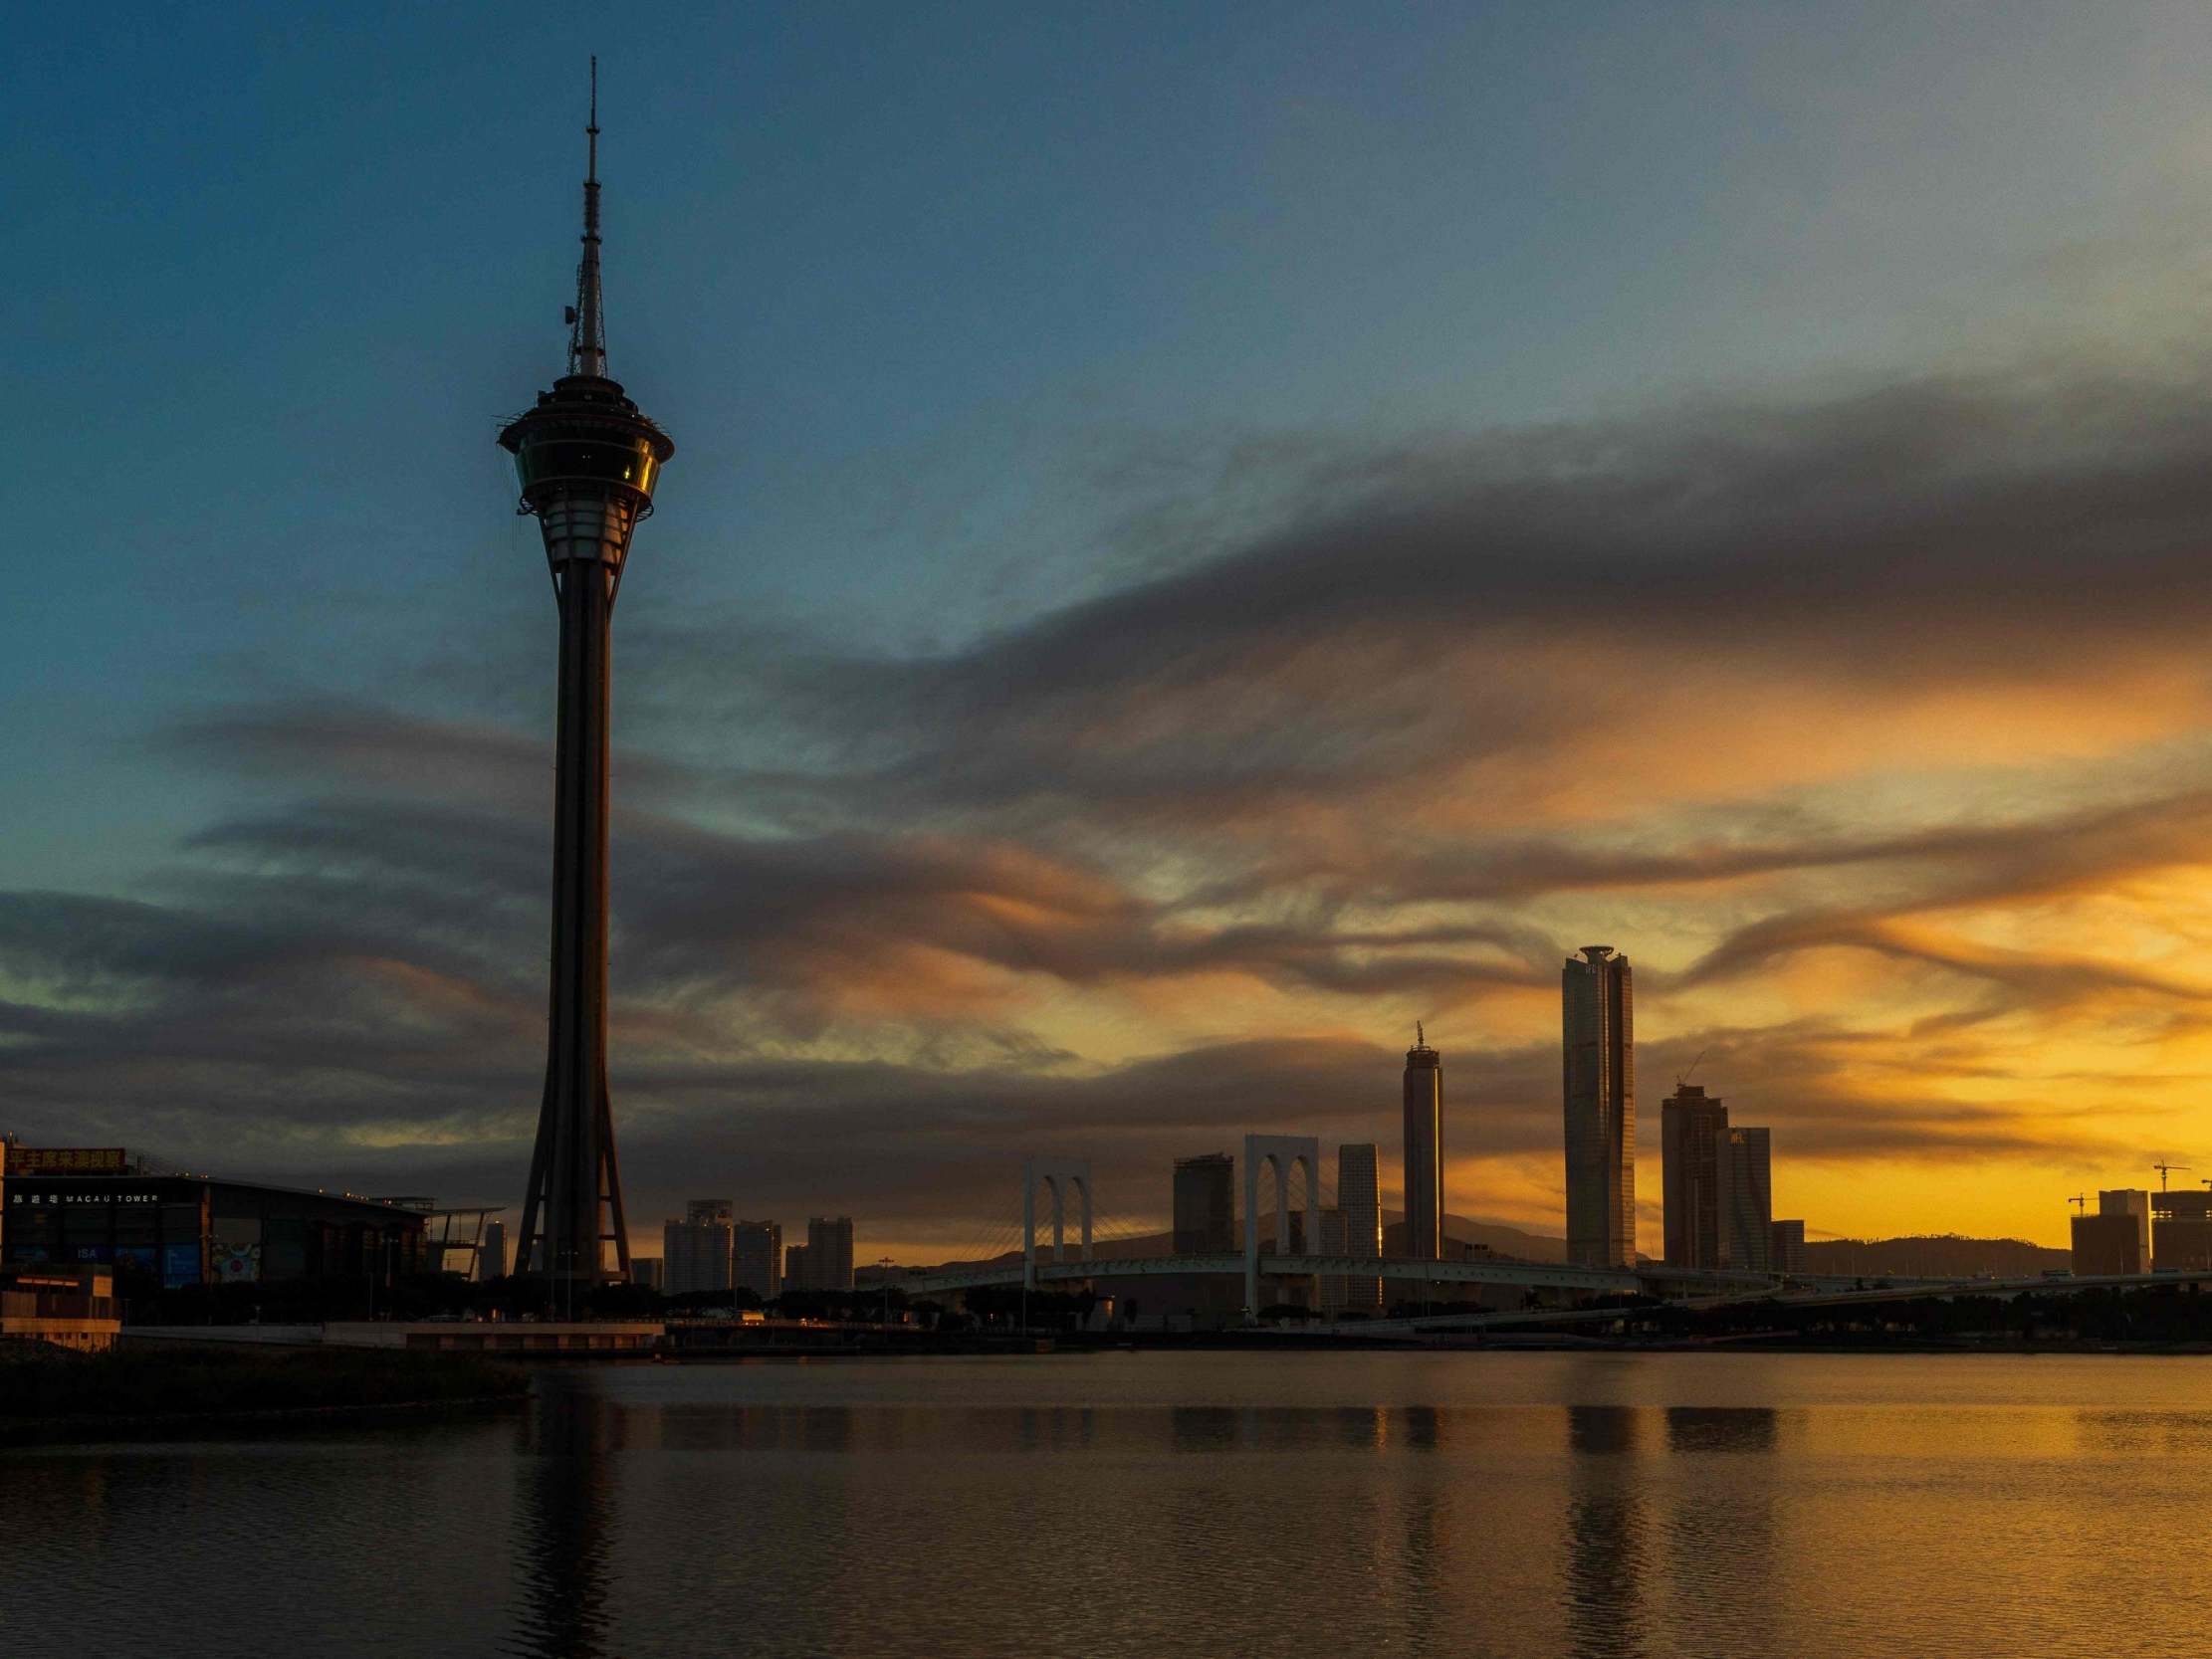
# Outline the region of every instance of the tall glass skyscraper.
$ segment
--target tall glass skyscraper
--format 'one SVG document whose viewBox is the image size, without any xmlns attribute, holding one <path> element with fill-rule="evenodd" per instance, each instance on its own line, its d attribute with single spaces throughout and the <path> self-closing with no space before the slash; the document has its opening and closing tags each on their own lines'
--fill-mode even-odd
<svg viewBox="0 0 2212 1659">
<path fill-rule="evenodd" d="M 1442 1207 L 1440 1138 L 1441 1090 L 1439 1054 L 1426 1043 L 1425 1034 L 1417 1023 L 1417 1044 L 1408 1051 L 1403 1086 L 1404 1120 L 1404 1178 L 1408 1257 L 1435 1261 L 1442 1255 Z"/>
<path fill-rule="evenodd" d="M 1382 1253 L 1382 1225 L 1378 1171 L 1378 1146 L 1373 1143 L 1343 1143 L 1338 1147 L 1337 1196 L 1345 1254 L 1357 1257 L 1379 1257 Z M 1340 1307 L 1371 1313 L 1383 1307 L 1381 1279 L 1362 1277 L 1344 1280 Z"/>
<path fill-rule="evenodd" d="M 1567 1245 L 1570 1264 L 1597 1267 L 1633 1267 L 1636 1257 L 1633 978 L 1629 961 L 1605 944 L 1582 947 L 1582 960 L 1568 959 L 1563 968 L 1563 1077 Z"/>
<path fill-rule="evenodd" d="M 1726 1266 L 1741 1271 L 1772 1272 L 1771 1138 L 1768 1128 L 1738 1126 L 1727 1130 L 1726 1206 Z"/>
<path fill-rule="evenodd" d="M 1710 1271 L 1725 1266 L 1724 1247 L 1729 1234 L 1723 1218 L 1728 1213 L 1729 1130 L 1725 1103 L 1707 1095 L 1701 1086 L 1684 1083 L 1662 1103 L 1662 1151 L 1663 1245 L 1666 1266 Z"/>
</svg>

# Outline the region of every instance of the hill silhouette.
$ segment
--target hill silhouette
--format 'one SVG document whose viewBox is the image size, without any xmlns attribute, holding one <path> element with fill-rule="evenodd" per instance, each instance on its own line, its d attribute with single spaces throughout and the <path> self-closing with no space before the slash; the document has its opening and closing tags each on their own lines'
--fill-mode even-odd
<svg viewBox="0 0 2212 1659">
<path fill-rule="evenodd" d="M 1929 1277 L 2026 1277 L 2069 1266 L 2070 1251 L 2012 1238 L 1987 1239 L 1948 1234 L 1811 1241 L 1806 1245 L 1807 1271 L 1819 1274 Z M 1567 1258 L 1564 1238 L 1446 1212 L 1445 1238 L 1464 1247 L 1477 1247 L 1501 1258 L 1533 1263 L 1561 1263 Z M 1172 1233 L 1165 1231 L 1095 1241 L 1093 1258 L 1104 1261 L 1171 1254 Z M 1386 1252 L 1402 1247 L 1403 1211 L 1385 1209 Z M 987 1266 L 1020 1259 L 1015 1249 L 987 1260 L 950 1261 L 940 1265 L 945 1270 Z M 1272 1242 L 1274 1215 L 1267 1210 L 1260 1219 L 1262 1244 Z"/>
</svg>

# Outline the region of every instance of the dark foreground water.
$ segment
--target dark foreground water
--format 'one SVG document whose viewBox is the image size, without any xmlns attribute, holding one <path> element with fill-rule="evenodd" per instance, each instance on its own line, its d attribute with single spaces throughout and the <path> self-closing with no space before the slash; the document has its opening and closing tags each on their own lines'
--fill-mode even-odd
<svg viewBox="0 0 2212 1659">
<path fill-rule="evenodd" d="M 0 1652 L 111 1655 L 662 1655 L 1997 1654 L 2212 1648 L 2212 1615 L 2197 1592 L 2212 1518 L 2212 1359 L 1317 1353 L 1149 1354 L 599 1368 L 547 1372 L 530 1416 L 329 1434 L 0 1453 Z"/>
</svg>

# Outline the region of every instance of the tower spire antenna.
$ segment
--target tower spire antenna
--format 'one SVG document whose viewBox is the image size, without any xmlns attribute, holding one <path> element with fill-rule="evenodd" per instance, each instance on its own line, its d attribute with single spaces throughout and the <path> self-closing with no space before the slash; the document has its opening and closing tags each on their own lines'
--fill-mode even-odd
<svg viewBox="0 0 2212 1659">
<path fill-rule="evenodd" d="M 571 333 L 568 356 L 568 373 L 606 379 L 607 369 L 600 274 L 599 185 L 596 174 L 596 142 L 599 132 L 596 120 L 596 55 L 590 59 L 590 87 L 587 128 L 587 174 L 583 189 L 582 255 L 578 269 L 576 305 L 569 311 Z"/>
</svg>

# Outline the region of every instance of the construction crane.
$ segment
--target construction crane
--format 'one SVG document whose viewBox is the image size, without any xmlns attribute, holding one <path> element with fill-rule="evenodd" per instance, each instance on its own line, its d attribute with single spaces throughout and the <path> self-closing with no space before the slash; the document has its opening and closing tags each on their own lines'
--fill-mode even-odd
<svg viewBox="0 0 2212 1659">
<path fill-rule="evenodd" d="M 1698 1066 L 1709 1052 L 1709 1046 L 1700 1051 L 1684 1072 L 1677 1074 L 1677 1093 L 1685 1085 L 1689 1077 L 1694 1074 Z"/>
<path fill-rule="evenodd" d="M 2086 1214 L 2086 1208 L 2087 1198 L 2086 1194 L 2077 1194 L 2066 1200 L 2076 1204 L 2080 1213 Z"/>
<path fill-rule="evenodd" d="M 2167 1178 L 2169 1171 L 2176 1170 L 2186 1171 L 2189 1166 L 2181 1165 L 2173 1165 L 2162 1156 L 2159 1160 L 2154 1161 L 2151 1166 L 2161 1174 L 2161 1191 L 2167 1190 Z"/>
</svg>

